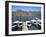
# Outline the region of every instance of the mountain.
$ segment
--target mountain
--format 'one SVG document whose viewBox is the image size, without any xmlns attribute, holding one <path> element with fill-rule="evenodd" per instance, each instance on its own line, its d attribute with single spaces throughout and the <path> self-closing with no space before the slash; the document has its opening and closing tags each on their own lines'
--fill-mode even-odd
<svg viewBox="0 0 46 37">
<path fill-rule="evenodd" d="M 31 16 L 32 14 L 32 12 L 30 11 L 25 11 L 19 10 L 15 12 L 13 10 L 12 15 L 14 16 Z"/>
<path fill-rule="evenodd" d="M 29 11 L 17 10 L 18 11 L 13 12 L 15 11 L 12 11 L 12 16 L 39 16 L 37 17 L 41 16 L 41 12 L 35 12 Z"/>
</svg>

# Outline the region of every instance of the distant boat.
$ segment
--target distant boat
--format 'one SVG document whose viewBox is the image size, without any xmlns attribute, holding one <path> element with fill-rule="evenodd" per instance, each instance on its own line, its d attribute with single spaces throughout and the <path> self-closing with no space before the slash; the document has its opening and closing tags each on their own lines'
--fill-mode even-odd
<svg viewBox="0 0 46 37">
<path fill-rule="evenodd" d="M 19 23 L 18 19 L 17 21 L 12 22 L 14 23 Z"/>
<path fill-rule="evenodd" d="M 39 18 L 35 17 L 36 20 L 39 20 Z"/>
</svg>

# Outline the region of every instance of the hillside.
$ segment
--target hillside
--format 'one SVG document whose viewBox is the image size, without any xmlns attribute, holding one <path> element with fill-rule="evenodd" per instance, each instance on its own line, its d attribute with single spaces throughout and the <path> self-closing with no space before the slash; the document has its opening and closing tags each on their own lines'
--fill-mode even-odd
<svg viewBox="0 0 46 37">
<path fill-rule="evenodd" d="M 32 16 L 32 12 L 30 11 L 21 11 L 19 10 L 15 12 L 13 10 L 12 15 L 13 16 Z"/>
</svg>

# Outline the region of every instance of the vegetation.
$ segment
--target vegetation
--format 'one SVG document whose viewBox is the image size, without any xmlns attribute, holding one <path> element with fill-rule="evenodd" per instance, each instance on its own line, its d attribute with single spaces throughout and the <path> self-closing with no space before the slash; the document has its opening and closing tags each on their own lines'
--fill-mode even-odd
<svg viewBox="0 0 46 37">
<path fill-rule="evenodd" d="M 26 11 L 20 10 L 16 10 L 18 11 L 13 12 L 15 11 L 12 12 L 12 16 L 39 16 L 40 14 L 40 16 L 42 15 L 38 12 Z"/>
</svg>

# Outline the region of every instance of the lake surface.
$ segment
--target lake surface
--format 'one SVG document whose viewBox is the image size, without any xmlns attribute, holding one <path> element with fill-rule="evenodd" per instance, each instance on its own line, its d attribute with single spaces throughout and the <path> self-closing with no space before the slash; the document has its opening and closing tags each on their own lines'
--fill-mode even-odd
<svg viewBox="0 0 46 37">
<path fill-rule="evenodd" d="M 35 20 L 35 17 L 33 16 L 34 17 L 30 16 L 12 16 L 12 22 L 19 20 L 20 21 L 29 21 L 33 19 Z M 40 19 L 42 18 L 37 16 L 35 16 Z"/>
</svg>

